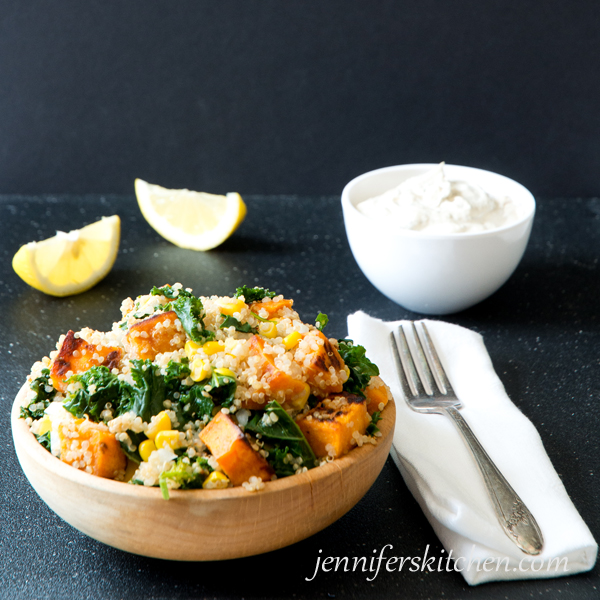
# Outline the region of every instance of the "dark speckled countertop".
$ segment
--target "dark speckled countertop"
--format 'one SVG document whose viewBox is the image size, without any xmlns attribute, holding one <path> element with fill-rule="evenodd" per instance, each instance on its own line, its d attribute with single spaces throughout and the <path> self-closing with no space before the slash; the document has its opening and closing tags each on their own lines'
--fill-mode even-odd
<svg viewBox="0 0 600 600">
<path fill-rule="evenodd" d="M 455 572 L 382 572 L 370 583 L 366 572 L 322 572 L 310 583 L 320 549 L 327 556 L 368 556 L 390 543 L 396 556 L 421 556 L 428 545 L 430 555 L 441 557 L 442 547 L 390 459 L 372 489 L 354 509 L 326 530 L 293 546 L 266 555 L 218 563 L 177 563 L 145 558 L 104 546 L 73 529 L 50 511 L 31 488 L 17 462 L 10 432 L 9 409 L 33 362 L 50 352 L 61 332 L 87 326 L 105 331 L 118 318 L 121 299 L 145 293 L 155 284 L 181 282 L 199 294 L 226 294 L 243 284 L 259 284 L 295 298 L 295 307 L 308 321 L 321 310 L 329 315 L 328 334 L 339 338 L 346 334 L 346 316 L 359 308 L 385 320 L 416 316 L 391 302 L 373 288 L 356 266 L 347 245 L 338 197 L 248 196 L 248 217 L 234 236 L 213 252 L 197 253 L 176 248 L 157 235 L 142 219 L 133 196 L 49 196 L 0 196 L 1 249 L 0 282 L 0 349 L 1 371 L 0 450 L 2 454 L 1 483 L 0 597 L 15 599 L 56 599 L 297 598 L 523 599 L 528 598 L 596 599 L 600 597 L 600 569 L 566 578 L 485 584 L 471 589 Z M 479 331 L 511 399 L 537 426 L 548 453 L 574 503 L 596 538 L 600 540 L 600 199 L 540 199 L 530 244 L 520 266 L 504 288 L 478 306 L 444 319 Z M 101 216 L 117 213 L 122 218 L 122 239 L 118 259 L 110 275 L 90 292 L 64 299 L 49 298 L 25 285 L 11 270 L 11 258 L 22 243 L 52 236 L 56 231 L 81 227 Z"/>
</svg>

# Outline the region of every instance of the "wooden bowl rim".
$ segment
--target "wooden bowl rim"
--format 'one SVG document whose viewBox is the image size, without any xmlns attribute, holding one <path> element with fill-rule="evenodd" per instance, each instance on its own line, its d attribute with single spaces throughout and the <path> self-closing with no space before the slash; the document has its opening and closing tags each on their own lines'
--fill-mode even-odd
<svg viewBox="0 0 600 600">
<path fill-rule="evenodd" d="M 133 485 L 96 476 L 74 468 L 57 458 L 40 445 L 24 419 L 20 418 L 20 409 L 30 384 L 27 381 L 21 388 L 14 401 L 11 413 L 11 425 L 15 446 L 19 446 L 37 462 L 54 475 L 80 485 L 110 494 L 133 498 L 162 499 L 161 489 L 154 487 Z M 265 487 L 256 493 L 261 495 L 279 493 L 299 485 L 308 484 L 312 485 L 336 473 L 340 473 L 366 458 L 390 437 L 394 432 L 396 413 L 395 402 L 391 398 L 382 414 L 382 419 L 377 423 L 381 434 L 375 445 L 369 443 L 354 448 L 346 455 L 322 466 L 311 469 L 306 472 L 264 483 Z M 194 489 L 190 490 L 169 490 L 169 500 L 181 501 L 185 500 L 206 502 L 213 501 L 235 500 L 246 497 L 250 493 L 241 486 L 219 490 Z"/>
</svg>

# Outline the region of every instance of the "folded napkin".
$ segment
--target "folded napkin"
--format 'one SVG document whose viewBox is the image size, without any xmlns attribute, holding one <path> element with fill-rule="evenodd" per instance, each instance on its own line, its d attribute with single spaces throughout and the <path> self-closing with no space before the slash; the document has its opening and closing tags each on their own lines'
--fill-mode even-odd
<svg viewBox="0 0 600 600">
<path fill-rule="evenodd" d="M 425 320 L 427 327 L 455 391 L 463 404 L 462 414 L 494 462 L 535 517 L 545 539 L 542 554 L 534 557 L 523 553 L 506 535 L 499 524 L 476 463 L 450 418 L 443 415 L 417 413 L 408 406 L 403 397 L 389 343 L 389 334 L 400 322 L 384 322 L 359 312 L 348 317 L 349 337 L 366 348 L 368 357 L 378 366 L 396 401 L 397 419 L 391 454 L 407 485 L 420 505 L 447 552 L 455 561 L 454 566 L 470 585 L 496 580 L 557 577 L 589 570 L 595 565 L 598 546 L 567 494 L 545 451 L 537 430 L 510 400 L 494 370 L 481 336 L 473 331 L 445 322 Z"/>
</svg>

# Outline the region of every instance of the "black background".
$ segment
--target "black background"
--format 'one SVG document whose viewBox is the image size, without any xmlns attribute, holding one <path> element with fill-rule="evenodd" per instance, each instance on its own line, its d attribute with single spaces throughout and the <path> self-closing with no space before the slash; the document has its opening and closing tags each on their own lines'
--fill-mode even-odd
<svg viewBox="0 0 600 600">
<path fill-rule="evenodd" d="M 390 164 L 444 161 L 490 169 L 519 180 L 538 196 L 596 196 L 600 189 L 600 9 L 595 1 L 533 0 L 330 0 L 315 2 L 292 0 L 168 0 L 37 0 L 10 2 L 0 1 L 0 193 L 131 193 L 135 176 L 169 187 L 185 187 L 215 192 L 238 191 L 243 194 L 338 194 L 347 181 L 365 171 Z"/>
</svg>

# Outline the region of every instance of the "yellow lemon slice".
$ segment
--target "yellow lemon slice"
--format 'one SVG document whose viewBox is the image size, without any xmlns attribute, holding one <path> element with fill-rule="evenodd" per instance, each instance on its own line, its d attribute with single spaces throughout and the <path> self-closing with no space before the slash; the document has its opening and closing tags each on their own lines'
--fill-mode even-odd
<svg viewBox="0 0 600 600">
<path fill-rule="evenodd" d="M 47 294 L 61 297 L 80 293 L 91 288 L 106 276 L 112 268 L 117 256 L 120 238 L 120 218 L 114 215 L 68 233 L 58 231 L 54 237 L 38 242 L 31 242 L 21 247 L 13 258 L 12 264 L 15 271 L 27 284 Z"/>
<path fill-rule="evenodd" d="M 218 195 L 184 189 L 178 190 L 167 189 L 136 178 L 135 189 L 140 210 L 147 222 L 163 237 L 179 247 L 202 251 L 214 248 L 231 236 L 244 219 L 247 211 L 246 206 L 238 193 L 229 193 L 225 195 Z"/>
</svg>

